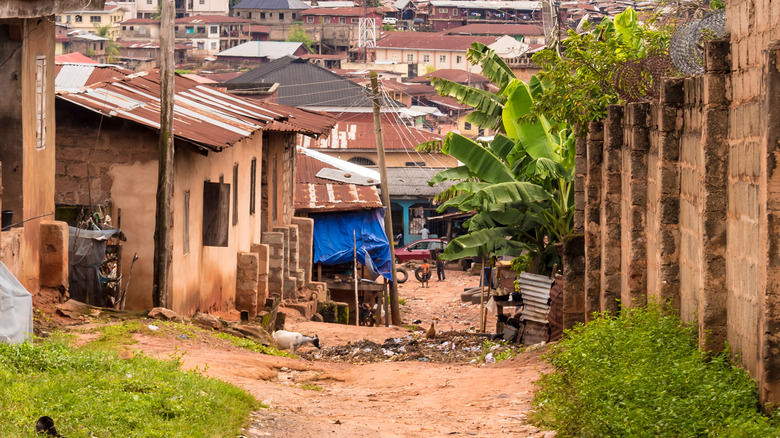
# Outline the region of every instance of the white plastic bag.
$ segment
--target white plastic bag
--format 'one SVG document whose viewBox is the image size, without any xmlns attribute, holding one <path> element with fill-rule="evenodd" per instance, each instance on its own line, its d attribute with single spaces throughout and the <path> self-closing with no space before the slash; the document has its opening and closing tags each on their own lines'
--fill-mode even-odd
<svg viewBox="0 0 780 438">
<path fill-rule="evenodd" d="M 33 332 L 33 319 L 32 296 L 1 261 L 0 263 L 0 342 L 14 344 L 31 340 Z"/>
</svg>

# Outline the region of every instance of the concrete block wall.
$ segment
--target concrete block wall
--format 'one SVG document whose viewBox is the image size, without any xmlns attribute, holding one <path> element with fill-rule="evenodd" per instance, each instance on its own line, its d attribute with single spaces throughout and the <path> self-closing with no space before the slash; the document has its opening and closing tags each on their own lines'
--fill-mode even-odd
<svg viewBox="0 0 780 438">
<path fill-rule="evenodd" d="M 705 43 L 705 72 L 702 76 L 665 80 L 659 102 L 609 107 L 599 165 L 595 138 L 575 174 L 583 181 L 582 192 L 585 204 L 582 208 L 586 252 L 582 286 L 588 309 L 618 311 L 633 301 L 641 303 L 649 296 L 670 302 L 683 318 L 699 326 L 701 349 L 718 352 L 727 341 L 747 371 L 757 380 L 762 401 L 777 404 L 780 400 L 780 233 L 780 175 L 777 158 L 780 154 L 780 42 L 780 2 L 765 0 L 734 0 L 726 4 L 728 38 Z M 593 286 L 598 265 L 599 289 Z"/>
</svg>

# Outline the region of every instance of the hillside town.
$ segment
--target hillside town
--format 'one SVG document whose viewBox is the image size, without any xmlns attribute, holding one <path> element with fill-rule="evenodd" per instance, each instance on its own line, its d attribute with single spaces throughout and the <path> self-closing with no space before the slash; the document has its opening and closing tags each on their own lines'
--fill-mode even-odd
<svg viewBox="0 0 780 438">
<path fill-rule="evenodd" d="M 48 436 L 300 437 L 377 435 L 383 437 L 774 436 L 780 435 L 780 320 L 777 155 L 780 138 L 780 8 L 775 0 L 631 0 L 0 0 L 0 82 L 4 87 L 0 121 L 0 437 Z"/>
</svg>

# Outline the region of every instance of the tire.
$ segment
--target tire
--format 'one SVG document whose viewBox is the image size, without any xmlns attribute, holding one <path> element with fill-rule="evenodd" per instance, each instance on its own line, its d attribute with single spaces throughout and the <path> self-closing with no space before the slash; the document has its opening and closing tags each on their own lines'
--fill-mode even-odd
<svg viewBox="0 0 780 438">
<path fill-rule="evenodd" d="M 420 282 L 424 281 L 423 280 L 422 268 L 420 267 L 419 267 L 415 269 L 415 278 Z"/>
<path fill-rule="evenodd" d="M 406 282 L 407 281 L 409 276 L 408 272 L 405 268 L 401 267 L 397 267 L 396 270 L 396 274 L 395 279 L 398 284 L 402 284 Z"/>
</svg>

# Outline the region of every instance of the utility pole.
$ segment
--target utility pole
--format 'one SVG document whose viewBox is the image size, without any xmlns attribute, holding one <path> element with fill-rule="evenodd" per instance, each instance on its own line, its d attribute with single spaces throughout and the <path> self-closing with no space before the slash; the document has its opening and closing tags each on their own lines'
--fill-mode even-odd
<svg viewBox="0 0 780 438">
<path fill-rule="evenodd" d="M 375 131 L 375 135 L 381 179 L 380 183 L 381 197 L 385 210 L 384 218 L 386 235 L 390 244 L 390 253 L 392 274 L 394 281 L 396 275 L 396 265 L 394 253 L 394 246 L 391 207 L 390 203 L 385 158 L 385 153 L 381 125 L 379 95 L 377 73 L 373 69 L 370 74 L 372 90 L 373 115 Z M 398 326 L 401 324 L 400 308 L 399 306 L 397 282 L 392 281 L 389 293 L 390 297 L 392 324 Z"/>
<path fill-rule="evenodd" d="M 174 92 L 174 52 L 173 48 L 174 32 L 174 0 L 161 0 L 160 61 L 160 131 L 158 147 L 158 183 L 156 201 L 156 209 L 154 243 L 154 261 L 153 306 L 168 308 L 170 304 L 168 298 L 170 271 L 172 259 L 172 239 L 171 234 L 173 223 L 172 199 L 174 154 L 173 133 Z"/>
</svg>

